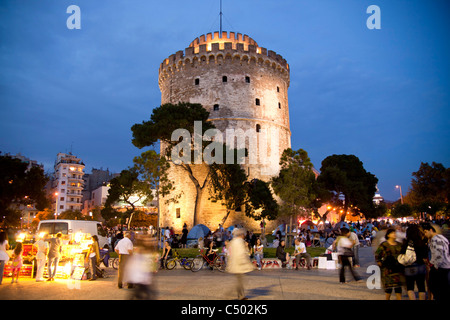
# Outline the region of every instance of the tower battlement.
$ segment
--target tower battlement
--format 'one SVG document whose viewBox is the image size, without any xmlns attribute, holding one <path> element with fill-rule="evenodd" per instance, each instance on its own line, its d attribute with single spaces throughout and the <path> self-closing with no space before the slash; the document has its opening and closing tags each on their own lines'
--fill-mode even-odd
<svg viewBox="0 0 450 320">
<path fill-rule="evenodd" d="M 221 32 L 216 32 L 202 35 L 193 40 L 188 47 L 171 55 L 162 62 L 159 69 L 160 81 L 164 79 L 168 75 L 183 66 L 198 63 L 209 63 L 212 59 L 215 63 L 219 57 L 225 58 L 238 59 L 242 62 L 244 61 L 248 63 L 252 62 L 271 66 L 272 68 L 277 69 L 289 77 L 289 66 L 286 60 L 282 56 L 271 50 L 258 46 L 257 42 L 247 35 L 233 32 Z"/>
</svg>

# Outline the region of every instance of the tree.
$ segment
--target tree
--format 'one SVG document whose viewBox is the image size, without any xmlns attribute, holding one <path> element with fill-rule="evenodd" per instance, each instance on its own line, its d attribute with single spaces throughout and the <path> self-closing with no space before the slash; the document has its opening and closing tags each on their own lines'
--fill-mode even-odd
<svg viewBox="0 0 450 320">
<path fill-rule="evenodd" d="M 60 213 L 59 219 L 78 220 L 86 220 L 86 217 L 78 210 L 67 210 Z"/>
<path fill-rule="evenodd" d="M 374 175 L 364 169 L 363 164 L 355 155 L 333 155 L 324 159 L 322 162 L 321 172 L 318 178 L 318 182 L 326 189 L 333 193 L 331 200 L 335 206 L 344 208 L 340 218 L 343 222 L 347 213 L 351 208 L 352 214 L 363 213 L 373 214 L 375 210 L 373 202 L 373 198 L 376 191 L 376 187 L 378 180 Z"/>
<path fill-rule="evenodd" d="M 227 213 L 224 219 L 228 217 L 230 211 L 242 201 L 243 195 L 240 190 L 234 187 L 244 184 L 245 180 L 239 165 L 225 164 L 224 158 L 226 153 L 220 152 L 226 149 L 223 143 L 215 142 L 208 145 L 203 138 L 206 133 L 217 132 L 212 122 L 208 121 L 209 113 L 201 104 L 181 103 L 175 104 L 165 104 L 154 109 L 149 121 L 145 121 L 140 124 L 133 125 L 131 129 L 133 133 L 133 144 L 139 148 L 155 146 L 158 140 L 161 144 L 162 154 L 170 164 L 182 169 L 188 176 L 196 190 L 193 219 L 193 225 L 197 224 L 201 209 L 201 203 L 210 182 L 214 185 L 208 190 L 216 194 L 209 195 L 216 200 L 223 200 L 227 208 Z M 203 165 L 206 169 L 206 176 L 200 179 L 194 175 L 194 165 Z M 201 156 L 208 151 L 212 159 L 220 161 L 205 161 Z M 179 137 L 175 133 L 180 133 Z"/>
<path fill-rule="evenodd" d="M 445 168 L 442 164 L 433 162 L 431 166 L 427 163 L 421 163 L 419 170 L 412 173 L 413 177 L 411 184 L 410 198 L 414 205 L 419 206 L 422 202 L 429 201 L 439 203 L 449 203 L 450 193 L 450 168 Z"/>
<path fill-rule="evenodd" d="M 137 168 L 133 167 L 122 171 L 121 171 L 120 175 L 114 178 L 110 182 L 110 188 L 108 191 L 108 195 L 105 203 L 105 207 L 102 211 L 102 215 L 105 219 L 109 219 L 113 215 L 117 215 L 117 211 L 112 208 L 116 204 L 122 202 L 129 206 L 123 217 L 129 219 L 128 224 L 129 226 L 136 208 L 136 204 L 140 202 L 144 204 L 153 200 L 153 196 L 152 191 L 146 182 L 139 180 L 139 173 Z"/>
<path fill-rule="evenodd" d="M 271 184 L 275 193 L 281 198 L 280 213 L 290 217 L 290 230 L 292 230 L 292 218 L 318 208 L 319 204 L 317 201 L 319 193 L 316 177 L 313 171 L 313 166 L 306 151 L 302 149 L 295 151 L 289 148 L 284 151 L 280 159 L 280 171 L 278 176 L 272 178 Z"/>
<path fill-rule="evenodd" d="M 413 212 L 413 210 L 411 206 L 409 204 L 405 203 L 406 204 L 398 204 L 393 207 L 391 211 L 391 215 L 396 218 L 399 218 L 411 216 Z"/>
<path fill-rule="evenodd" d="M 264 181 L 258 179 L 254 179 L 245 183 L 246 200 L 245 203 L 245 215 L 258 221 L 261 220 L 274 220 L 278 217 L 279 211 L 279 206 L 277 202 L 274 198 L 271 190 L 270 189 L 270 184 Z"/>
<path fill-rule="evenodd" d="M 28 164 L 18 159 L 14 159 L 8 156 L 4 156 L 0 155 L 0 220 L 3 220 L 3 218 L 11 223 L 19 216 L 14 212 L 18 211 L 12 206 L 18 207 L 20 205 L 35 205 L 36 209 L 42 210 L 49 206 L 49 201 L 46 197 L 44 188 L 48 180 L 43 171 L 40 167 L 32 167 L 28 170 Z"/>
</svg>

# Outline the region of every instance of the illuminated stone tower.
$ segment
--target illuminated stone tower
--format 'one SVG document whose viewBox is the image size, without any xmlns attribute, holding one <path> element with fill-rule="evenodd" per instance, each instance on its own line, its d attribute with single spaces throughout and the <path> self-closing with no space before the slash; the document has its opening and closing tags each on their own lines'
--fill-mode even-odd
<svg viewBox="0 0 450 320">
<path fill-rule="evenodd" d="M 290 80 L 289 66 L 284 58 L 273 51 L 258 46 L 255 40 L 246 35 L 232 32 L 214 32 L 196 38 L 184 51 L 179 51 L 170 56 L 161 63 L 159 71 L 159 85 L 161 92 L 161 104 L 182 102 L 199 103 L 211 113 L 209 118 L 219 130 L 225 133 L 227 129 L 243 130 L 239 132 L 252 133 L 258 140 L 258 148 L 249 150 L 257 155 L 258 163 L 248 161 L 243 166 L 250 178 L 258 178 L 266 181 L 279 172 L 279 159 L 283 150 L 291 146 L 290 137 L 288 98 L 288 89 Z M 163 198 L 160 202 L 160 216 L 161 226 L 173 226 L 175 230 L 180 230 L 184 222 L 191 228 L 196 191 L 186 173 L 177 168 L 171 168 L 171 178 L 176 181 L 177 190 L 182 193 L 178 204 L 166 204 Z M 202 196 L 201 213 L 198 221 L 215 230 L 227 211 L 222 205 L 208 200 L 209 194 Z M 225 227 L 237 223 L 244 223 L 248 226 L 258 230 L 258 223 L 246 218 L 242 213 L 236 212 L 226 220 Z M 200 182 L 207 173 L 200 164 L 195 170 Z M 263 135 L 267 142 L 262 144 L 267 148 L 260 148 Z M 245 145 L 249 147 L 249 139 Z"/>
</svg>

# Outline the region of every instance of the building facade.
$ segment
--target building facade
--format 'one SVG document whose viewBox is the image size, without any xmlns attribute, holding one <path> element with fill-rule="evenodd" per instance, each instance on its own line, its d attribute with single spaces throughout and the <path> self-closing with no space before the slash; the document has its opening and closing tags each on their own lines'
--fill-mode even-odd
<svg viewBox="0 0 450 320">
<path fill-rule="evenodd" d="M 159 70 L 159 83 L 162 104 L 183 102 L 198 103 L 210 112 L 209 119 L 224 136 L 222 140 L 235 147 L 247 147 L 249 153 L 243 166 L 250 179 L 256 178 L 266 181 L 279 173 L 279 161 L 282 151 L 291 147 L 288 98 L 288 91 L 290 80 L 289 66 L 285 59 L 275 52 L 259 46 L 256 41 L 246 35 L 232 32 L 216 32 L 203 35 L 191 42 L 187 48 L 170 56 L 161 63 Z M 183 170 L 172 165 L 170 175 L 171 179 L 175 181 L 176 191 L 169 197 L 179 197 L 178 203 L 167 203 L 165 198 L 160 199 L 160 218 L 162 227 L 170 226 L 179 231 L 184 223 L 192 228 L 196 190 L 192 182 Z M 225 207 L 208 199 L 209 195 L 203 195 L 201 202 L 201 210 L 198 222 L 207 225 L 210 229 L 215 230 L 226 214 Z M 240 212 L 234 212 L 225 222 L 225 227 L 239 223 L 253 229 L 259 230 L 259 223 L 247 218 Z M 204 165 L 197 165 L 193 167 L 194 174 L 199 181 L 204 181 L 208 173 Z"/>
<path fill-rule="evenodd" d="M 53 211 L 58 215 L 62 212 L 67 210 L 80 211 L 81 213 L 84 182 L 83 178 L 85 166 L 81 159 L 70 153 L 58 153 L 57 156 L 54 167 L 54 176 L 52 180 L 52 195 L 51 193 L 52 207 Z"/>
</svg>

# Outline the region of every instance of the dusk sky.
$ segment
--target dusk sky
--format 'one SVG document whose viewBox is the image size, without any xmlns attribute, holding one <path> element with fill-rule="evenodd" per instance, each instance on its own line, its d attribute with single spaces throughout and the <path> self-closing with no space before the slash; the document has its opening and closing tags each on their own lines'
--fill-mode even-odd
<svg viewBox="0 0 450 320">
<path fill-rule="evenodd" d="M 401 185 L 405 195 L 408 190 L 413 172 L 418 170 L 421 162 L 437 162 L 450 167 L 450 19 L 450 2 L 446 0 L 223 0 L 223 29 L 249 35 L 261 46 L 282 55 L 290 65 L 289 101 L 292 149 L 306 149 L 316 169 L 320 169 L 322 160 L 332 154 L 354 154 L 362 161 L 366 170 L 377 176 L 381 195 L 388 200 L 397 200 L 400 194 L 395 185 Z M 137 0 L 0 0 L 0 149 L 2 153 L 20 154 L 44 164 L 45 172 L 52 172 L 57 153 L 70 151 L 83 160 L 88 174 L 93 167 L 118 172 L 132 165 L 132 159 L 144 151 L 132 146 L 131 125 L 149 119 L 152 109 L 161 105 L 161 96 L 158 85 L 158 71 L 160 63 L 171 54 L 184 49 L 198 36 L 219 30 L 219 0 L 167 1 Z M 65 11 L 71 4 L 81 8 L 81 29 L 68 30 L 66 22 L 70 15 Z M 381 29 L 369 30 L 365 21 L 371 16 L 366 11 L 371 4 L 381 8 Z"/>
</svg>

